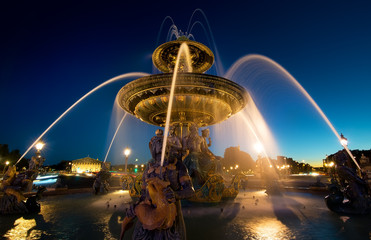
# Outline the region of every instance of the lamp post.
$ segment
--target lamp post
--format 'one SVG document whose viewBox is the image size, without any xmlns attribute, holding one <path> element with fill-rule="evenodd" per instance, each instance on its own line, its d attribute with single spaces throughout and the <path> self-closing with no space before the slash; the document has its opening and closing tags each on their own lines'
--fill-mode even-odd
<svg viewBox="0 0 371 240">
<path fill-rule="evenodd" d="M 347 146 L 348 142 L 347 137 L 346 139 L 342 133 L 341 134 L 341 141 L 340 139 L 341 145 L 346 146 Z"/>
<path fill-rule="evenodd" d="M 35 146 L 35 148 L 39 151 L 43 149 L 41 148 L 43 148 L 45 144 L 44 143 L 40 141 L 41 142 L 38 142 Z"/>
<path fill-rule="evenodd" d="M 6 161 L 3 169 L 3 175 L 4 175 L 6 167 L 11 163 L 8 161 Z"/>
<path fill-rule="evenodd" d="M 128 158 L 131 152 L 132 151 L 128 148 L 127 147 L 124 151 L 125 159 L 125 173 L 126 175 L 127 171 Z"/>
<path fill-rule="evenodd" d="M 46 144 L 42 141 L 40 141 L 35 144 L 36 151 L 35 155 L 36 156 L 31 158 L 32 162 L 29 167 L 29 170 L 37 170 L 37 172 L 42 165 L 45 160 L 45 158 L 41 156 L 41 151 L 45 145 Z"/>
</svg>

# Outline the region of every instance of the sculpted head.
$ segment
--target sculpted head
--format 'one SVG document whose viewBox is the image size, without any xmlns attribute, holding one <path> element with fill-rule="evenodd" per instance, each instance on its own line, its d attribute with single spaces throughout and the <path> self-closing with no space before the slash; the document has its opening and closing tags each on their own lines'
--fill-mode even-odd
<svg viewBox="0 0 371 240">
<path fill-rule="evenodd" d="M 208 138 L 210 134 L 210 132 L 208 128 L 204 129 L 200 132 L 202 132 L 202 136 Z"/>
<path fill-rule="evenodd" d="M 161 129 L 157 129 L 155 133 L 157 137 L 158 136 L 163 136 L 163 130 Z"/>
<path fill-rule="evenodd" d="M 198 133 L 198 129 L 197 125 L 193 123 L 193 124 L 190 125 L 189 129 L 191 133 Z"/>
<path fill-rule="evenodd" d="M 172 125 L 174 126 L 170 126 L 169 129 L 169 134 L 171 135 L 175 135 L 176 130 L 176 126 Z"/>
</svg>

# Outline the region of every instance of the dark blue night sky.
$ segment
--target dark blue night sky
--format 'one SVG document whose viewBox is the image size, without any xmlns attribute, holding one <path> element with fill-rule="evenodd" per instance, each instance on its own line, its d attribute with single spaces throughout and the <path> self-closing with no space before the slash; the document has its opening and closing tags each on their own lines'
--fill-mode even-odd
<svg viewBox="0 0 371 240">
<path fill-rule="evenodd" d="M 186 31 L 191 16 L 195 9 L 201 8 L 207 17 L 207 22 L 200 11 L 196 11 L 193 22 L 200 21 L 206 29 L 208 20 L 225 73 L 239 58 L 252 53 L 267 56 L 281 65 L 296 78 L 320 106 L 338 131 L 348 137 L 350 149 L 371 149 L 371 97 L 371 1 L 287 1 L 246 1 L 242 3 L 207 1 L 192 2 L 156 1 L 104 1 L 81 1 L 70 3 L 63 1 L 3 1 L 0 5 L 1 36 L 0 41 L 0 98 L 1 106 L 0 129 L 0 143 L 9 145 L 9 149 L 18 149 L 23 153 L 42 132 L 61 114 L 78 99 L 96 86 L 117 75 L 132 72 L 153 73 L 151 55 L 157 45 L 165 41 L 171 21 L 166 21 L 160 33 L 160 26 L 166 16 L 171 16 L 179 29 Z M 284 82 L 266 83 L 251 89 L 259 109 L 266 120 L 278 144 L 281 154 L 318 165 L 325 156 L 341 149 L 338 140 L 304 98 Z M 118 122 L 123 113 L 114 108 L 115 95 L 126 82 L 121 81 L 102 88 L 75 108 L 43 138 L 46 143 L 44 151 L 48 165 L 63 160 L 71 160 L 88 156 L 103 160 Z M 145 125 L 131 116 L 125 120 L 107 160 L 117 164 L 123 161 L 122 151 L 125 146 L 133 148 L 131 160 L 138 159 L 142 164 L 149 159 L 148 142 L 157 127 Z M 192 32 L 196 39 L 214 50 L 210 40 L 210 34 L 197 23 Z M 211 149 L 219 155 L 223 155 L 225 149 Z M 229 140 L 214 140 L 225 141 L 224 145 L 229 146 Z M 231 141 L 230 146 L 236 145 Z"/>
</svg>

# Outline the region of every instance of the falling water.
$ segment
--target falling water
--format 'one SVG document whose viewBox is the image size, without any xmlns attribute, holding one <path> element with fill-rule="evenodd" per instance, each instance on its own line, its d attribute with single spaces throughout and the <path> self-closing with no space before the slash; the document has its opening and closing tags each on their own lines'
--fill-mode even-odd
<svg viewBox="0 0 371 240">
<path fill-rule="evenodd" d="M 127 78 L 148 76 L 150 74 L 138 72 L 134 72 L 132 73 L 128 73 L 120 75 L 110 79 L 99 85 L 90 91 L 82 97 L 72 105 L 62 114 L 39 136 L 26 151 L 19 159 L 15 164 L 16 165 L 35 145 L 54 125 L 58 122 L 71 110 L 78 104 L 86 98 L 91 94 L 103 87 L 113 82 Z"/>
<path fill-rule="evenodd" d="M 121 126 L 128 113 L 126 111 L 122 118 L 115 132 L 110 144 L 104 159 L 104 161 L 105 163 L 107 158 L 113 143 L 115 139 L 119 129 L 120 129 Z"/>
<path fill-rule="evenodd" d="M 265 148 L 264 145 L 258 136 L 256 131 L 255 130 L 252 125 L 247 118 L 246 115 L 241 114 L 243 113 L 238 113 L 238 114 L 244 122 L 248 127 L 253 134 L 253 135 L 257 141 L 258 147 L 259 145 L 265 157 L 269 162 L 269 158 Z"/>
<path fill-rule="evenodd" d="M 307 99 L 317 111 L 338 139 L 341 143 L 341 138 L 337 131 L 336 131 L 334 127 L 322 110 L 308 93 L 292 75 L 285 69 L 280 65 L 271 59 L 267 57 L 260 55 L 255 54 L 251 54 L 241 58 L 228 70 L 225 77 L 231 79 L 238 69 L 242 67 L 246 64 L 255 60 L 259 60 L 269 64 L 275 68 L 279 70 L 279 72 L 283 74 L 285 78 L 289 80 Z M 360 168 L 354 157 L 346 145 L 342 145 L 349 155 L 358 168 L 359 170 Z"/>
<path fill-rule="evenodd" d="M 161 166 L 163 166 L 164 159 L 165 155 L 167 140 L 169 130 L 171 113 L 174 95 L 176 79 L 177 77 L 179 67 L 179 63 L 181 59 L 183 53 L 185 56 L 187 66 L 185 66 L 187 71 L 192 72 L 191 58 L 190 55 L 188 46 L 186 43 L 182 43 L 179 49 L 174 70 L 174 71 L 170 93 L 166 119 L 165 126 L 164 137 L 161 156 Z"/>
<path fill-rule="evenodd" d="M 189 22 L 186 33 L 188 34 L 188 38 L 190 36 L 193 28 L 195 24 L 199 23 L 205 32 L 209 42 L 210 42 L 214 49 L 215 59 L 215 64 L 217 75 L 220 76 L 224 74 L 224 70 L 221 62 L 219 54 L 210 25 L 205 13 L 200 9 L 198 8 L 193 12 L 189 21 Z M 196 21 L 191 25 L 192 20 L 194 16 L 197 12 L 201 13 L 201 14 L 205 21 L 207 26 L 207 31 L 201 22 L 197 21 Z"/>
</svg>

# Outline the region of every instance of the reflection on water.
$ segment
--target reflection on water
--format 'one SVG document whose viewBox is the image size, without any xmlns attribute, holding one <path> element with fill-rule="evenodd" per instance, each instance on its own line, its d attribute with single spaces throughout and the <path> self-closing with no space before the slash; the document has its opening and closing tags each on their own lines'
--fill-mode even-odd
<svg viewBox="0 0 371 240">
<path fill-rule="evenodd" d="M 9 239 L 25 239 L 28 237 L 31 239 L 38 239 L 41 235 L 39 231 L 32 231 L 31 235 L 30 232 L 36 225 L 36 221 L 33 219 L 27 220 L 22 217 L 18 219 L 17 219 L 14 224 L 15 227 L 9 230 L 4 236 L 5 237 Z"/>
<path fill-rule="evenodd" d="M 187 238 L 192 240 L 197 239 L 224 239 L 228 240 L 245 239 L 350 239 L 368 239 L 371 231 L 371 224 L 368 216 L 340 216 L 329 211 L 326 207 L 323 199 L 323 195 L 307 193 L 285 193 L 279 196 L 267 196 L 263 191 L 247 191 L 240 193 L 234 201 L 226 202 L 216 205 L 206 205 L 183 203 L 183 212 L 187 230 Z M 95 196 L 90 193 L 86 193 L 70 195 L 46 197 L 41 201 L 41 214 L 0 216 L 0 235 L 5 239 L 118 239 L 120 234 L 121 222 L 130 203 L 131 199 L 127 191 L 116 191 L 107 195 L 101 196 Z M 132 228 L 124 238 L 131 239 Z"/>
<path fill-rule="evenodd" d="M 263 218 L 261 219 L 257 219 L 256 222 L 251 222 L 244 227 L 246 227 L 246 231 L 251 233 L 251 239 L 264 239 L 268 240 L 279 239 L 293 239 L 294 237 L 289 228 L 283 224 L 278 220 L 274 218 Z"/>
</svg>

